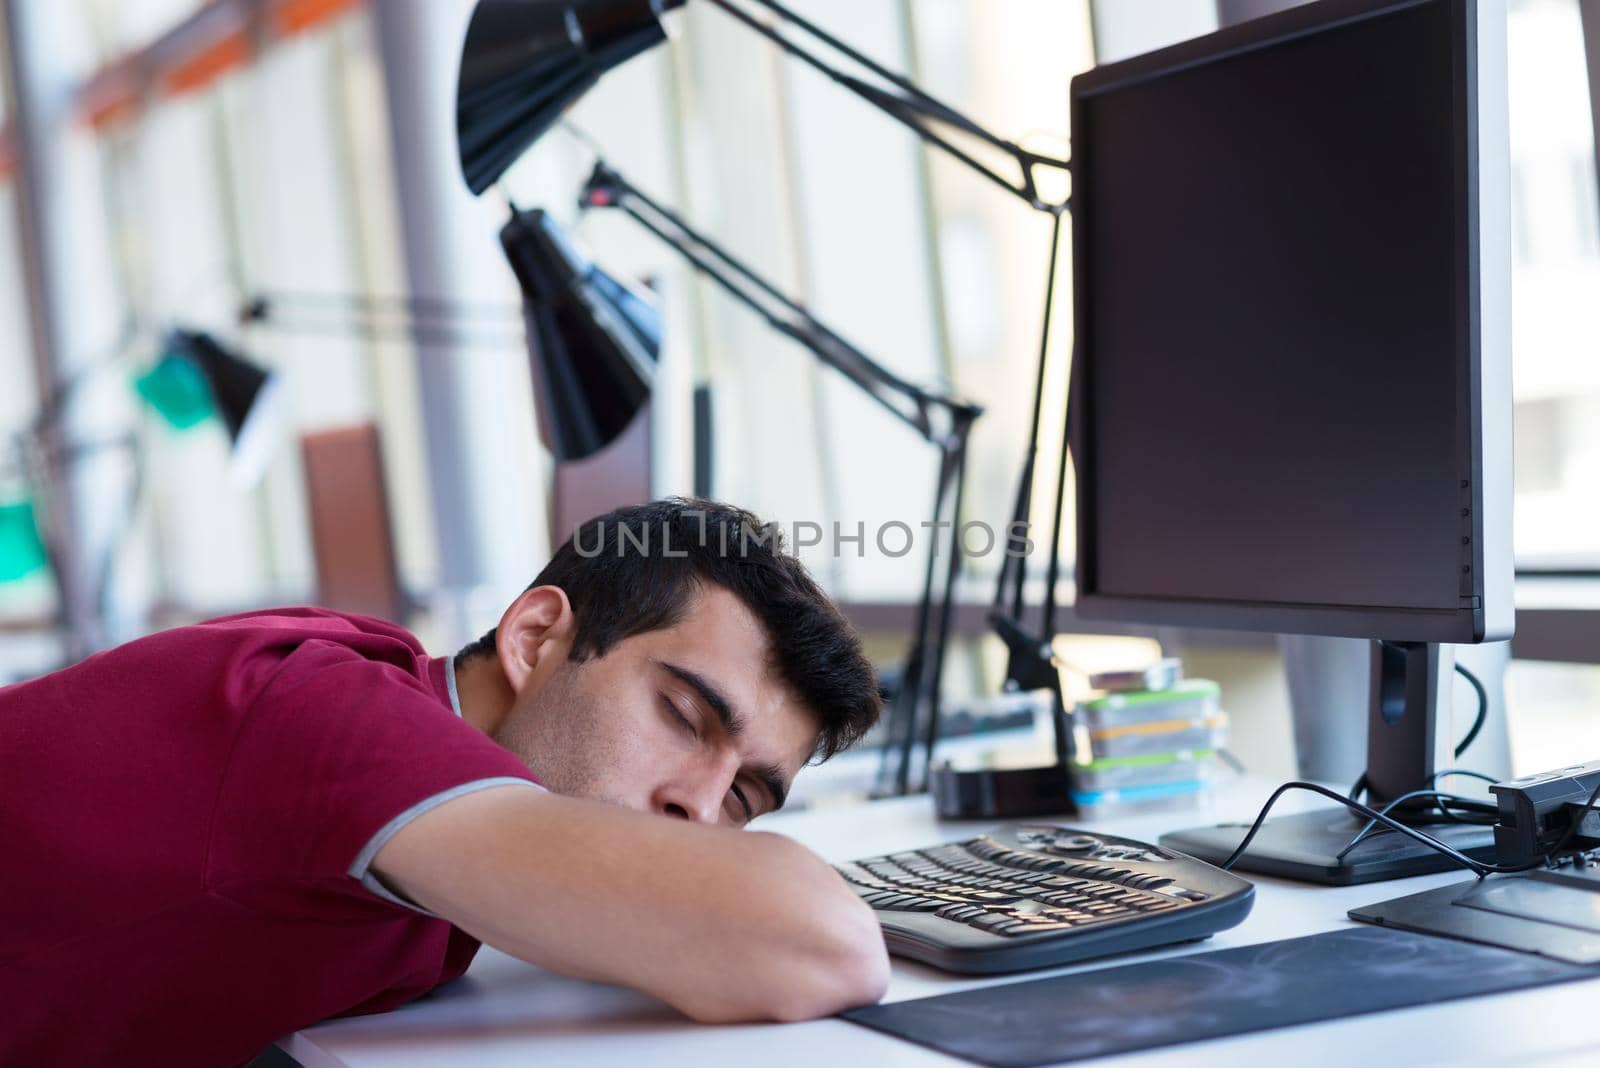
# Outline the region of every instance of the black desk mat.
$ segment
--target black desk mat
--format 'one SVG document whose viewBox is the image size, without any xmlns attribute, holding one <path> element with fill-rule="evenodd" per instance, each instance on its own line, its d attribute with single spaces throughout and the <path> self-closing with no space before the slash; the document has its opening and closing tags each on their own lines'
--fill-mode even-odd
<svg viewBox="0 0 1600 1068">
<path fill-rule="evenodd" d="M 1600 968 L 1576 966 L 1507 950 L 1382 928 L 1354 927 L 1307 937 L 1170 958 L 862 1008 L 842 1014 L 848 1020 L 979 1064 L 1017 1068 L 1073 1061 L 1585 978 L 1600 978 Z"/>
</svg>

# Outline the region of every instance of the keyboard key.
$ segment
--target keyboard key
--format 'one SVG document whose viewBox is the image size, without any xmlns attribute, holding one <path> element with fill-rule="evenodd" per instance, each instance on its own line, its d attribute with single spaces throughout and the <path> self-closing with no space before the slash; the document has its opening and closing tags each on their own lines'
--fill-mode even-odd
<svg viewBox="0 0 1600 1068">
<path fill-rule="evenodd" d="M 945 906 L 946 902 L 938 899 L 906 895 L 902 895 L 900 902 L 886 903 L 874 906 L 881 909 L 895 911 L 924 912 L 933 912 Z"/>
<path fill-rule="evenodd" d="M 1086 880 L 1064 876 L 1050 875 L 1041 880 L 1040 885 L 1046 887 L 1062 889 L 1078 889 L 1091 884 Z"/>
</svg>

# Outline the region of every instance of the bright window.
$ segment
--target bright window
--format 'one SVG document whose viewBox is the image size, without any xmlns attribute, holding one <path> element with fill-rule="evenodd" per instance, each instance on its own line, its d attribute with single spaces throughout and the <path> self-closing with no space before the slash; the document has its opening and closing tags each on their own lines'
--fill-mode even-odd
<svg viewBox="0 0 1600 1068">
<path fill-rule="evenodd" d="M 1515 545 L 1521 566 L 1600 567 L 1600 331 L 1600 194 L 1597 190 L 1594 132 L 1581 22 L 1577 0 L 1512 0 L 1509 25 L 1513 259 L 1513 348 L 1516 448 Z"/>
</svg>

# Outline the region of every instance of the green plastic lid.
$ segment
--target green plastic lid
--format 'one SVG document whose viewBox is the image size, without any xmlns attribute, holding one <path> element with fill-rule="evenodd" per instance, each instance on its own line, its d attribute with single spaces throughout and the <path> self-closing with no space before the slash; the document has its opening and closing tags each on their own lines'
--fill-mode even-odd
<svg viewBox="0 0 1600 1068">
<path fill-rule="evenodd" d="M 1080 708 L 1096 711 L 1110 711 L 1125 708 L 1175 702 L 1188 699 L 1220 696 L 1220 687 L 1215 681 L 1200 678 L 1183 679 L 1169 689 L 1154 691 L 1133 691 L 1112 693 L 1080 702 Z"/>
</svg>

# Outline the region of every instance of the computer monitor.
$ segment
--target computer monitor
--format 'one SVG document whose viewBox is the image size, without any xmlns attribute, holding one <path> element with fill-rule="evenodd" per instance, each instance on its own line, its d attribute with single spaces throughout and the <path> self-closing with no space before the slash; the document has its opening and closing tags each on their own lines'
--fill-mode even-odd
<svg viewBox="0 0 1600 1068">
<path fill-rule="evenodd" d="M 1078 613 L 1090 618 L 1374 639 L 1367 792 L 1381 803 L 1427 786 L 1434 769 L 1436 712 L 1450 691 L 1450 644 L 1506 639 L 1512 633 L 1511 426 L 1505 16 L 1500 0 L 1321 0 L 1079 75 L 1072 84 L 1075 347 L 1071 429 L 1076 467 Z M 1430 869 L 1436 860 L 1384 837 L 1339 864 L 1331 857 L 1351 836 L 1347 818 L 1317 813 L 1271 824 L 1240 866 L 1326 881 L 1355 882 Z M 1173 835 L 1173 845 L 1213 860 L 1233 851 L 1240 827 Z"/>
</svg>

